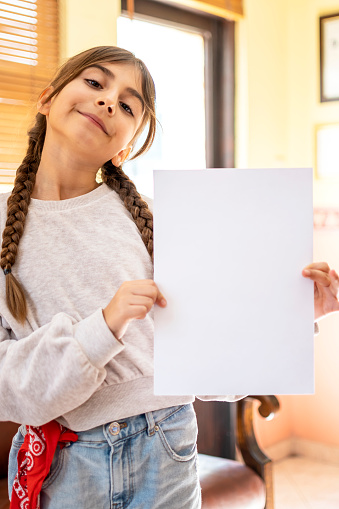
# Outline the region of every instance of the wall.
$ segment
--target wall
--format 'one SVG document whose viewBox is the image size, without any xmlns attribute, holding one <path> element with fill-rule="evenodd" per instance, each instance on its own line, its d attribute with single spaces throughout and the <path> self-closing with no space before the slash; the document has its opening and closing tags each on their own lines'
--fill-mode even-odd
<svg viewBox="0 0 339 509">
<path fill-rule="evenodd" d="M 339 121 L 339 102 L 320 103 L 319 68 L 319 16 L 339 12 L 339 0 L 245 0 L 245 19 L 237 25 L 237 76 L 236 159 L 238 167 L 307 167 L 315 165 L 315 125 Z M 280 396 L 281 410 L 278 418 L 268 423 L 259 418 L 254 419 L 260 442 L 265 448 L 292 436 L 339 447 L 339 407 L 336 403 L 336 388 L 339 384 L 339 316 L 333 315 L 320 322 L 321 333 L 315 340 L 315 368 L 316 390 L 313 396 Z M 314 237 L 314 260 L 325 260 L 339 270 L 339 231 L 317 230 Z M 338 206 L 339 181 L 314 181 L 314 206 Z"/>
<path fill-rule="evenodd" d="M 280 167 L 286 165 L 287 145 L 287 113 L 286 109 L 287 99 L 287 76 L 286 30 L 287 5 L 286 1 L 278 0 L 272 2 L 268 0 L 248 0 L 244 2 L 245 18 L 237 24 L 236 59 L 236 73 L 237 77 L 236 86 L 236 108 L 237 112 L 236 125 L 236 158 L 238 167 Z"/>
<path fill-rule="evenodd" d="M 117 40 L 116 21 L 120 11 L 120 2 L 116 0 L 59 0 L 60 10 L 60 39 L 61 59 L 63 60 L 83 50 L 100 45 L 115 45 Z"/>
</svg>

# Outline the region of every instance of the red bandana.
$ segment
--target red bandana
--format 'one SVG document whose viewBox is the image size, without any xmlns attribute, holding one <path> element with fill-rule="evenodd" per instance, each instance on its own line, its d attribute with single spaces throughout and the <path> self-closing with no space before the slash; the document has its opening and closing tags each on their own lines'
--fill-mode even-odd
<svg viewBox="0 0 339 509">
<path fill-rule="evenodd" d="M 59 444 L 61 449 L 69 442 L 73 442 L 77 441 L 78 437 L 75 433 L 55 421 L 52 421 L 40 427 L 26 426 L 26 433 L 23 445 L 21 447 L 18 454 L 18 471 L 14 480 L 10 505 L 10 509 L 40 509 L 40 493 L 42 485 L 49 472 L 57 445 Z"/>
</svg>

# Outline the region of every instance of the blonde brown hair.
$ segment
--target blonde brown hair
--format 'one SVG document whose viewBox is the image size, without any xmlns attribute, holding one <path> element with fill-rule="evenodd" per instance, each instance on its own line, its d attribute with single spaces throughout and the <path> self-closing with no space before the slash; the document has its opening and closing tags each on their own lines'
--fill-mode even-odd
<svg viewBox="0 0 339 509">
<path fill-rule="evenodd" d="M 33 128 L 28 133 L 29 138 L 26 156 L 17 170 L 13 190 L 7 202 L 7 218 L 6 225 L 4 230 L 0 263 L 6 277 L 6 300 L 10 311 L 17 320 L 23 323 L 27 315 L 27 305 L 24 291 L 17 278 L 13 276 L 12 269 L 17 255 L 19 242 L 24 230 L 25 221 L 41 158 L 46 132 L 46 117 L 38 112 Z M 148 150 L 153 142 L 156 128 L 155 105 L 155 90 L 152 78 L 145 64 L 128 51 L 117 47 L 109 46 L 99 46 L 83 52 L 69 59 L 59 70 L 51 83 L 53 91 L 46 100 L 50 99 L 56 95 L 85 69 L 99 63 L 123 63 L 134 65 L 140 72 L 142 80 L 142 91 L 145 104 L 145 110 L 141 125 L 134 140 L 144 129 L 148 124 L 148 131 L 144 142 L 142 146 L 132 158 L 137 157 Z M 153 257 L 153 217 L 146 202 L 142 199 L 134 184 L 123 171 L 121 167 L 116 167 L 109 161 L 102 166 L 102 180 L 118 193 L 140 231 L 142 239 L 151 257 Z"/>
</svg>

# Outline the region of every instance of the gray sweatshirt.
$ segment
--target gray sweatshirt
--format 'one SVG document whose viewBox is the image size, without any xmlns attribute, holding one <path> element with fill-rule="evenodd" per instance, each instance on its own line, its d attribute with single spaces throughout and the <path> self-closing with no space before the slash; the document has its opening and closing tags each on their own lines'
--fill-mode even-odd
<svg viewBox="0 0 339 509">
<path fill-rule="evenodd" d="M 7 308 L 5 296 L 5 275 L 0 271 L 0 419 L 37 426 L 54 419 L 77 432 L 112 421 L 158 409 L 193 402 L 194 396 L 155 396 L 153 392 L 153 311 L 145 319 L 131 321 L 121 343 L 114 338 L 103 317 L 103 310 L 125 280 L 149 279 L 153 278 L 153 267 L 136 225 L 117 194 L 104 183 L 92 192 L 72 199 L 56 201 L 31 200 L 24 230 L 19 246 L 17 259 L 12 271 L 24 287 L 28 306 L 28 316 L 23 326 L 16 321 Z M 5 228 L 8 193 L 0 195 L 0 231 Z M 234 400 L 238 397 L 226 396 L 221 398 L 205 397 L 201 399 Z"/>
</svg>

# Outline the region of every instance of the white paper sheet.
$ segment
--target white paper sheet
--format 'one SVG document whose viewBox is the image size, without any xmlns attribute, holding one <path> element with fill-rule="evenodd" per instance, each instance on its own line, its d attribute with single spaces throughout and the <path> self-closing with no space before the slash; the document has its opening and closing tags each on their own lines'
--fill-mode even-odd
<svg viewBox="0 0 339 509">
<path fill-rule="evenodd" d="M 154 172 L 154 220 L 155 280 L 169 303 L 165 309 L 155 306 L 155 394 L 174 395 L 186 394 L 209 395 L 242 394 L 305 394 L 314 392 L 313 327 L 313 284 L 301 276 L 302 267 L 312 262 L 313 240 L 312 169 L 275 169 L 160 170 Z"/>
</svg>

